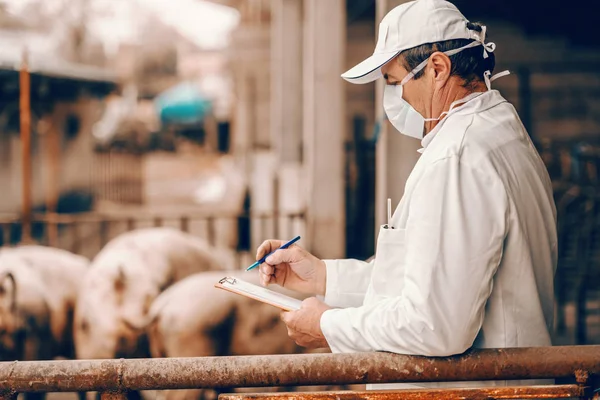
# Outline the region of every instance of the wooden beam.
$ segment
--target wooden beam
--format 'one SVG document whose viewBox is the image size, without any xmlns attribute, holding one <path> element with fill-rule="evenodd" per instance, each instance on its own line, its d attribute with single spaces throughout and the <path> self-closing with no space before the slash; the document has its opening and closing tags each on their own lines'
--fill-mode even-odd
<svg viewBox="0 0 600 400">
<path fill-rule="evenodd" d="M 60 184 L 59 178 L 60 158 L 60 136 L 51 117 L 49 117 L 49 123 L 47 131 L 45 133 L 46 142 L 47 162 L 46 170 L 48 175 L 47 176 L 46 194 L 47 232 L 48 245 L 55 247 L 58 243 L 58 227 L 56 219 L 56 215 Z"/>
<path fill-rule="evenodd" d="M 29 243 L 32 241 L 31 232 L 31 213 L 32 209 L 31 182 L 31 118 L 30 97 L 31 93 L 30 84 L 30 76 L 28 68 L 28 51 L 25 49 L 22 56 L 22 64 L 19 72 L 20 92 L 20 131 L 22 155 L 22 232 L 21 243 Z"/>
</svg>

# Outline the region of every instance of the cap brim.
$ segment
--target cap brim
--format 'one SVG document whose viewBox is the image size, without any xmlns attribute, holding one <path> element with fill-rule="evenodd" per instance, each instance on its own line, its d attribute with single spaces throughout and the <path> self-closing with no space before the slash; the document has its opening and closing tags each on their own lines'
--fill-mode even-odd
<svg viewBox="0 0 600 400">
<path fill-rule="evenodd" d="M 376 80 L 382 76 L 380 68 L 395 57 L 400 52 L 387 52 L 385 53 L 378 53 L 374 54 L 341 75 L 342 78 L 351 83 L 356 84 L 365 84 Z"/>
</svg>

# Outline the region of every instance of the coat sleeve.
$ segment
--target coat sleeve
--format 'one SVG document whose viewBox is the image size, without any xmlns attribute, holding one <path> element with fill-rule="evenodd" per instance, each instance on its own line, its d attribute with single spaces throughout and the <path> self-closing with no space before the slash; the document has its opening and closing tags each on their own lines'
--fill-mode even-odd
<svg viewBox="0 0 600 400">
<path fill-rule="evenodd" d="M 351 308 L 327 310 L 320 321 L 322 331 L 333 352 L 387 351 L 396 353 L 432 356 L 444 356 L 462 353 L 472 345 L 482 324 L 486 302 L 491 292 L 494 275 L 501 260 L 508 212 L 508 202 L 505 189 L 498 177 L 485 174 L 476 168 L 462 164 L 458 157 L 448 157 L 429 165 L 417 184 L 411 196 L 405 234 L 404 287 L 396 296 L 380 296 L 380 300 L 372 304 Z M 395 282 L 388 282 L 390 288 Z"/>
<path fill-rule="evenodd" d="M 326 267 L 326 292 L 324 302 L 330 306 L 335 307 L 357 307 L 362 305 L 368 285 L 370 281 L 370 277 L 373 269 L 374 261 L 369 262 L 365 262 L 353 259 L 344 259 L 342 260 L 324 260 Z"/>
</svg>

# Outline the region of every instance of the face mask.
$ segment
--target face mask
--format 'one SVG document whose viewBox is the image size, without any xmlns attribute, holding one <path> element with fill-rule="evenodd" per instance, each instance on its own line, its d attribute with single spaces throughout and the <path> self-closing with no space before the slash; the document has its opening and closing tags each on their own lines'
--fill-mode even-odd
<svg viewBox="0 0 600 400">
<path fill-rule="evenodd" d="M 424 125 L 425 121 L 439 121 L 445 115 L 449 113 L 459 104 L 464 103 L 484 93 L 482 92 L 474 92 L 465 97 L 451 103 L 449 110 L 441 113 L 439 117 L 435 118 L 425 118 L 419 113 L 407 102 L 402 98 L 403 90 L 403 85 L 386 85 L 384 93 L 384 107 L 389 120 L 396 129 L 401 133 L 417 139 L 422 139 L 424 136 Z"/>
<path fill-rule="evenodd" d="M 456 105 L 467 101 L 483 93 L 473 93 L 452 103 L 448 111 L 443 112 L 436 118 L 425 118 L 419 113 L 407 102 L 403 98 L 403 86 L 427 65 L 428 59 L 426 59 L 409 73 L 398 85 L 385 85 L 383 104 L 387 117 L 394 127 L 401 133 L 418 139 L 422 139 L 424 135 L 424 123 L 427 121 L 437 121 L 450 112 Z M 468 48 L 480 45 L 484 45 L 484 58 L 487 58 L 487 51 L 493 52 L 495 48 L 494 43 L 483 44 L 483 39 L 480 41 L 476 41 L 460 48 L 451 50 L 444 52 L 446 55 L 450 56 Z M 484 77 L 486 85 L 490 90 L 490 82 L 501 76 L 508 74 L 509 72 L 505 71 L 496 75 L 490 79 L 489 71 L 485 72 Z"/>
</svg>

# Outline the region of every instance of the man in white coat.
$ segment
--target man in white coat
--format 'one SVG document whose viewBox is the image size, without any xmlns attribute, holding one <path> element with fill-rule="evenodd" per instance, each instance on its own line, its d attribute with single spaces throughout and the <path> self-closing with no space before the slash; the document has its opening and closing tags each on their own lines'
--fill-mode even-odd
<svg viewBox="0 0 600 400">
<path fill-rule="evenodd" d="M 470 348 L 496 348 L 542 346 L 551 345 L 549 331 L 552 327 L 554 302 L 553 281 L 557 255 L 556 212 L 549 176 L 513 106 L 491 87 L 495 44 L 485 42 L 486 27 L 469 22 L 452 3 L 441 0 L 416 0 L 396 7 L 381 20 L 377 44 L 373 55 L 342 75 L 348 82 L 362 84 L 385 78 L 384 106 L 388 119 L 400 133 L 421 139 L 421 155 L 406 183 L 404 194 L 389 223 L 380 228 L 374 260 L 368 263 L 356 260 L 320 260 L 297 245 L 275 252 L 259 267 L 263 285 L 274 283 L 290 289 L 323 297 L 324 301 L 312 297 L 304 301 L 301 310 L 282 314 L 290 336 L 300 345 L 310 347 L 329 347 L 335 353 L 379 351 L 428 356 L 447 356 L 462 353 Z M 278 240 L 267 240 L 257 250 L 257 259 L 284 243 Z"/>
</svg>

